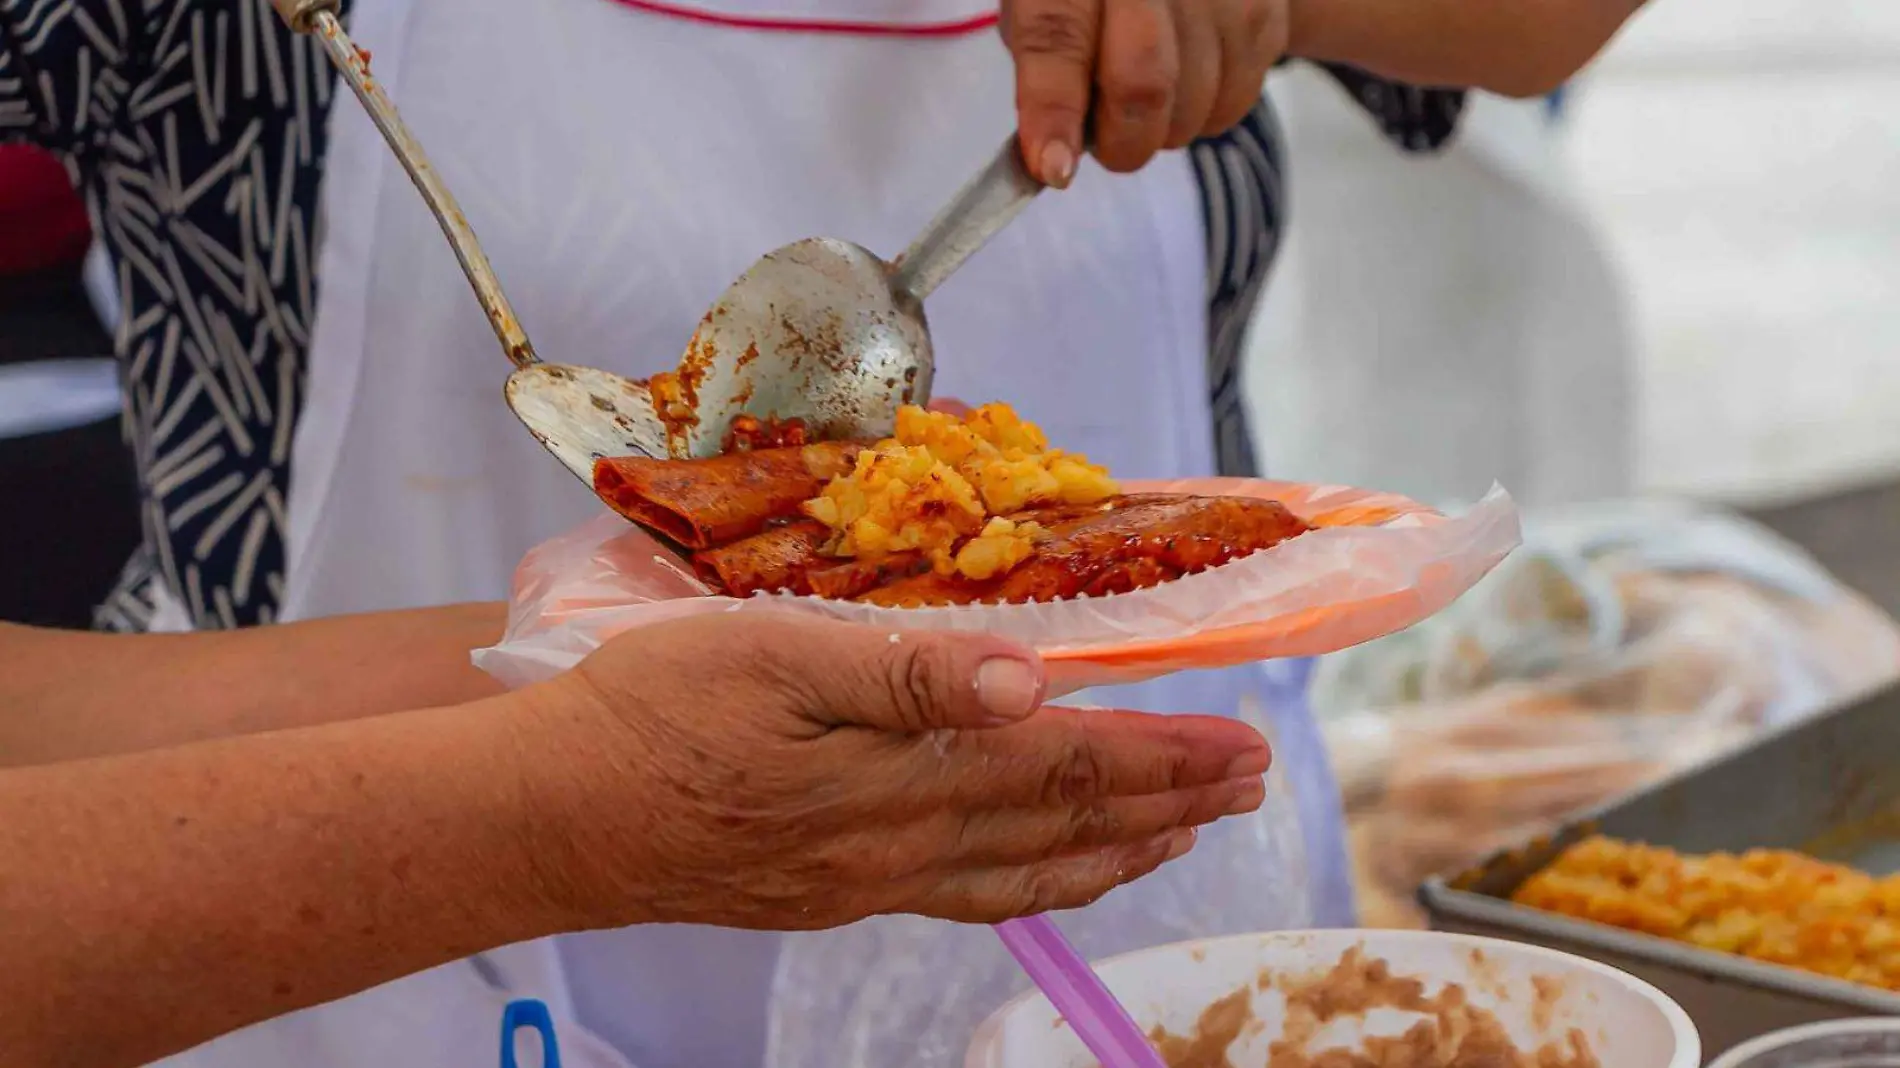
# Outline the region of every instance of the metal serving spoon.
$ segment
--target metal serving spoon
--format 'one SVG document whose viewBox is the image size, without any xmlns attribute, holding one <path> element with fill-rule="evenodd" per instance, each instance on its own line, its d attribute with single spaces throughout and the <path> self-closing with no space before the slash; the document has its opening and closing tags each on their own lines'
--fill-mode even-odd
<svg viewBox="0 0 1900 1068">
<path fill-rule="evenodd" d="M 1027 172 L 1013 136 L 985 169 L 960 191 L 893 266 L 857 244 L 822 238 L 797 242 L 767 254 L 726 291 L 697 329 L 676 375 L 682 404 L 663 418 L 647 385 L 607 371 L 540 361 L 457 203 L 371 73 L 368 55 L 349 38 L 338 17 L 341 0 L 271 0 L 292 30 L 314 35 L 361 103 L 435 215 L 514 369 L 505 388 L 507 404 L 529 431 L 575 475 L 591 485 L 595 460 L 616 455 L 703 457 L 723 452 L 734 417 L 744 414 L 771 420 L 801 420 L 816 438 L 876 438 L 890 435 L 900 405 L 928 403 L 935 363 L 922 301 L 1044 188 Z"/>
<path fill-rule="evenodd" d="M 832 238 L 812 238 L 781 247 L 760 259 L 724 293 L 698 327 L 681 366 L 681 377 L 694 376 L 694 420 L 673 426 L 673 452 L 699 457 L 721 453 L 732 418 L 741 414 L 801 419 L 819 439 L 888 437 L 900 405 L 928 403 L 932 391 L 934 356 L 923 301 L 1045 188 L 1026 169 L 1013 135 L 984 169 L 963 187 L 894 264 L 861 246 Z"/>
</svg>

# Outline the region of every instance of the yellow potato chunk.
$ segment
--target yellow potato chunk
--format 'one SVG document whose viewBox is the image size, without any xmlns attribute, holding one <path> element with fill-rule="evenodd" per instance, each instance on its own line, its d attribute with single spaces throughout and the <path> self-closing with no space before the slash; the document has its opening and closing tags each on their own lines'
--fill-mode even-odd
<svg viewBox="0 0 1900 1068">
<path fill-rule="evenodd" d="M 1519 887 L 1512 900 L 1523 905 L 1885 989 L 1900 990 L 1900 874 L 1880 878 L 1794 851 L 1757 849 L 1742 853 L 1687 856 L 1665 849 L 1595 835 L 1576 843 Z"/>
<path fill-rule="evenodd" d="M 1005 574 L 1031 555 L 1039 527 L 1005 518 L 1040 505 L 1090 505 L 1120 494 L 1119 484 L 1101 467 L 1076 454 L 1050 449 L 1044 433 L 1003 404 L 988 404 L 961 417 L 909 405 L 898 412 L 895 435 L 860 454 L 852 471 L 829 482 L 818 497 L 803 503 L 803 513 L 834 531 L 825 551 L 836 556 L 877 560 L 895 553 L 921 552 L 937 571 L 981 581 Z"/>
</svg>

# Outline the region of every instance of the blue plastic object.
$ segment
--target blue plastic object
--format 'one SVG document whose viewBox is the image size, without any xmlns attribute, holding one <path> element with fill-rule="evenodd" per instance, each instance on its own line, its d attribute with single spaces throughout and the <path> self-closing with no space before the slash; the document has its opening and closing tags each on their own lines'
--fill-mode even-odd
<svg viewBox="0 0 1900 1068">
<path fill-rule="evenodd" d="M 531 1028 L 540 1034 L 542 1046 L 542 1068 L 560 1068 L 561 1064 L 553 1023 L 547 1006 L 537 999 L 524 999 L 511 1002 L 505 1007 L 502 1019 L 500 1068 L 519 1068 L 515 1050 L 515 1035 L 521 1028 Z"/>
</svg>

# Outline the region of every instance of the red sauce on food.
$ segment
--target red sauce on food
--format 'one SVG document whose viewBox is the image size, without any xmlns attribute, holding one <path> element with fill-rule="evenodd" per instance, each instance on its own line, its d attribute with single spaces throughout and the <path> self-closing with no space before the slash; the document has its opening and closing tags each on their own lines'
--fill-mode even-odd
<svg viewBox="0 0 1900 1068">
<path fill-rule="evenodd" d="M 723 453 L 742 452 L 762 449 L 804 446 L 809 443 L 810 435 L 804 420 L 794 418 L 783 420 L 761 419 L 747 414 L 734 417 L 723 445 Z"/>
</svg>

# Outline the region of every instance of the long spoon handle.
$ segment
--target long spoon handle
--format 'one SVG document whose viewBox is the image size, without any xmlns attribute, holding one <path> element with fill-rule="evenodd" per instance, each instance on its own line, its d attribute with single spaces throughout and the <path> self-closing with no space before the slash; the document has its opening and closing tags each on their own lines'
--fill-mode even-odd
<svg viewBox="0 0 1900 1068">
<path fill-rule="evenodd" d="M 949 203 L 900 257 L 893 275 L 893 287 L 921 303 L 979 249 L 1010 222 L 1046 187 L 1025 168 L 1017 137 L 1013 134 L 990 163 L 955 195 Z"/>
<path fill-rule="evenodd" d="M 370 71 L 368 54 L 357 47 L 344 30 L 339 18 L 340 0 L 271 0 L 279 16 L 296 32 L 314 35 L 371 118 L 421 194 L 447 238 L 508 359 L 519 369 L 538 363 L 534 349 L 504 293 L 497 276 L 456 201 Z"/>
</svg>

